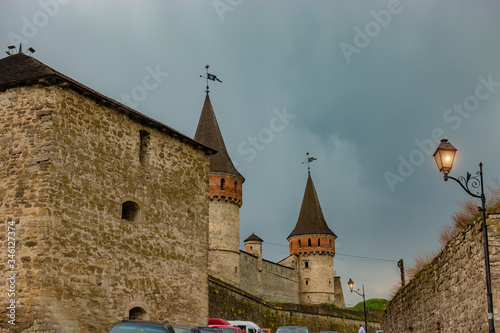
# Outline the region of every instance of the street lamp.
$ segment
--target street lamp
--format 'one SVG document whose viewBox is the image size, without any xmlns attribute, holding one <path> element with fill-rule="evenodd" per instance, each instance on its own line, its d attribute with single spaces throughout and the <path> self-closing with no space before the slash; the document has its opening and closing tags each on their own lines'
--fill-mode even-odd
<svg viewBox="0 0 500 333">
<path fill-rule="evenodd" d="M 359 293 L 358 291 L 354 290 L 354 283 L 351 278 L 350 280 L 349 278 L 348 284 L 349 290 L 350 288 L 351 293 L 354 292 L 363 297 L 364 312 L 364 316 L 365 326 L 366 332 L 368 332 L 367 322 L 366 309 L 365 294 L 364 289 L 364 285 L 362 285 L 362 293 Z"/>
<path fill-rule="evenodd" d="M 452 179 L 458 183 L 471 196 L 481 199 L 482 207 L 478 207 L 478 209 L 482 214 L 483 219 L 482 223 L 482 227 L 484 243 L 484 249 L 486 276 L 488 312 L 489 333 L 494 333 L 495 331 L 494 327 L 493 308 L 491 285 L 490 268 L 489 255 L 488 238 L 486 220 L 486 201 L 484 193 L 484 188 L 482 166 L 482 162 L 479 165 L 480 170 L 476 172 L 476 176 L 471 176 L 471 174 L 467 172 L 467 176 L 455 178 L 448 175 L 451 170 L 457 149 L 450 144 L 447 139 L 442 139 L 440 144 L 433 155 L 436 161 L 438 168 L 444 175 L 444 180 Z M 472 193 L 468 183 L 472 188 L 476 189 L 480 186 L 481 194 L 476 191 L 476 194 Z"/>
</svg>

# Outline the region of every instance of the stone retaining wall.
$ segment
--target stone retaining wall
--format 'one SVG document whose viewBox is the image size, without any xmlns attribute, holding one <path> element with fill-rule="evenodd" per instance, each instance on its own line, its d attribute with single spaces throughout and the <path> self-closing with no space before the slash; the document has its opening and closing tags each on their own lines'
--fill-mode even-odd
<svg viewBox="0 0 500 333">
<path fill-rule="evenodd" d="M 209 316 L 215 318 L 223 318 L 227 320 L 244 320 L 253 321 L 262 328 L 271 328 L 273 332 L 280 326 L 286 326 L 291 325 L 308 327 L 312 333 L 318 333 L 322 331 L 335 331 L 339 333 L 358 333 L 359 324 L 364 324 L 364 316 L 362 312 L 338 308 L 331 305 L 307 305 L 275 303 L 267 302 L 260 298 L 245 292 L 209 275 Z M 382 316 L 381 311 L 369 311 L 368 316 L 369 320 L 368 325 L 370 329 L 369 333 L 373 333 L 375 329 L 379 329 Z"/>
<path fill-rule="evenodd" d="M 482 219 L 478 218 L 448 243 L 441 253 L 400 290 L 391 301 L 383 322 L 384 333 L 400 333 L 461 332 L 465 333 L 476 332 L 488 332 L 488 322 L 483 237 L 481 229 Z M 500 209 L 496 209 L 493 213 L 489 214 L 487 219 L 489 248 L 495 323 L 496 328 L 500 328 L 500 315 L 499 311 L 500 293 Z"/>
</svg>

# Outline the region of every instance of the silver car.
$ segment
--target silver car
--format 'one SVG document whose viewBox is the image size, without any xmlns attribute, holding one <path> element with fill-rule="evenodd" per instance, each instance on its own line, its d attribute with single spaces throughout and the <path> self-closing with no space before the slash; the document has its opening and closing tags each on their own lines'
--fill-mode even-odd
<svg viewBox="0 0 500 333">
<path fill-rule="evenodd" d="M 299 326 L 281 326 L 280 328 L 279 326 L 275 333 L 310 333 L 307 327 Z"/>
</svg>

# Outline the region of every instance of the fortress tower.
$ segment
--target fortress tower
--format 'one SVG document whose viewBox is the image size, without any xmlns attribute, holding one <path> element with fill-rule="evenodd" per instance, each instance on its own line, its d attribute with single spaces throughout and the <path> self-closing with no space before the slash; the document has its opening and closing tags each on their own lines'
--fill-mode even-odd
<svg viewBox="0 0 500 333">
<path fill-rule="evenodd" d="M 209 189 L 210 202 L 209 207 L 209 251 L 208 255 L 209 265 L 209 274 L 234 285 L 239 285 L 239 278 L 240 274 L 239 263 L 239 210 L 242 204 L 242 184 L 246 179 L 236 170 L 228 154 L 209 96 L 208 91 L 207 93 L 194 140 L 216 150 L 216 154 L 210 156 Z"/>
<path fill-rule="evenodd" d="M 333 258 L 335 254 L 335 242 L 336 236 L 329 228 L 324 218 L 310 173 L 308 177 L 303 200 L 296 226 L 287 239 L 289 241 L 290 255 L 296 256 L 296 266 L 298 271 L 299 285 L 299 303 L 306 304 L 334 303 L 335 298 L 335 284 L 333 264 Z"/>
</svg>

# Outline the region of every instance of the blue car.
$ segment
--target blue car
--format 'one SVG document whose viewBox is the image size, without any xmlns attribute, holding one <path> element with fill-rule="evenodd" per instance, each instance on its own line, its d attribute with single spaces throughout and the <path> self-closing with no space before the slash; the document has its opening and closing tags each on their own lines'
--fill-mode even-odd
<svg viewBox="0 0 500 333">
<path fill-rule="evenodd" d="M 130 333 L 134 332 L 153 333 L 175 333 L 171 325 L 167 325 L 167 321 L 163 322 L 144 321 L 134 320 L 130 320 L 126 317 L 124 320 L 114 325 L 112 329 L 108 333 Z"/>
</svg>

